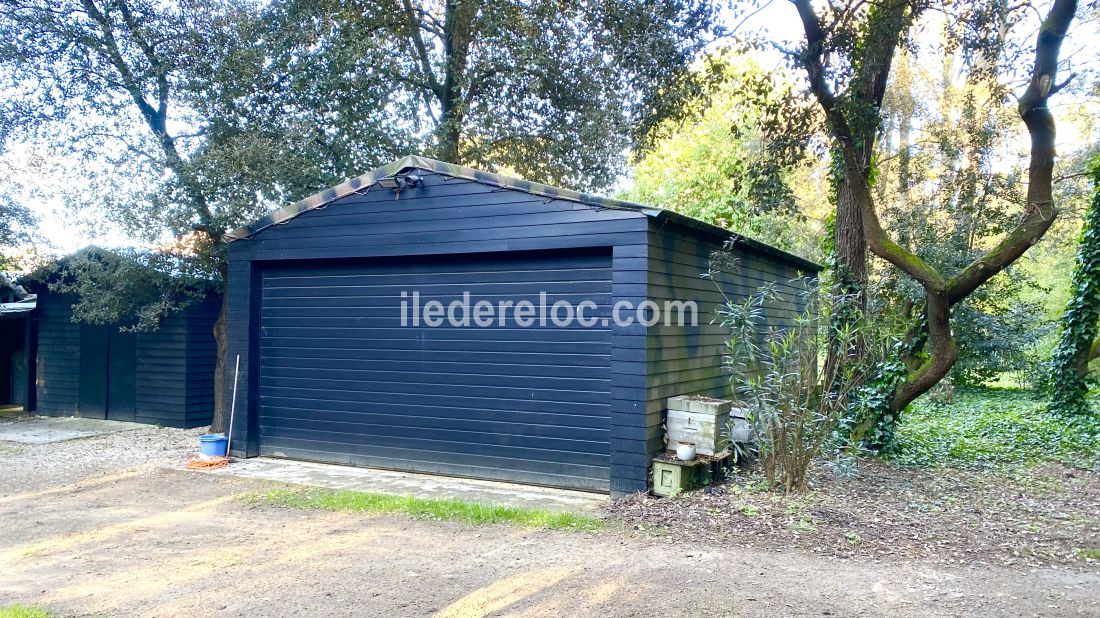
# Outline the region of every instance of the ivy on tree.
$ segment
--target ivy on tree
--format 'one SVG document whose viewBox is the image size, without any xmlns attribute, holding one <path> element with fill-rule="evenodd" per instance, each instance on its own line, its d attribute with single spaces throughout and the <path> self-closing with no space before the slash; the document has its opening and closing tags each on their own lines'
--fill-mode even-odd
<svg viewBox="0 0 1100 618">
<path fill-rule="evenodd" d="M 1063 328 L 1060 340 L 1052 355 L 1048 388 L 1050 393 L 1052 411 L 1074 414 L 1087 414 L 1092 412 L 1087 400 L 1089 385 L 1088 363 L 1100 355 L 1100 234 L 1100 157 L 1089 163 L 1088 174 L 1093 184 L 1093 195 L 1086 213 L 1078 247 L 1075 265 L 1071 280 L 1071 293 L 1062 321 Z"/>
</svg>

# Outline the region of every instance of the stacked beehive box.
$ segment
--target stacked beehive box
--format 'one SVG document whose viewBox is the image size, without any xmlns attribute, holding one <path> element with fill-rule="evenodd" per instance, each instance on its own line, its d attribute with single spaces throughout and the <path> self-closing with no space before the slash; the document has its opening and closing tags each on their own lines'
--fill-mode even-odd
<svg viewBox="0 0 1100 618">
<path fill-rule="evenodd" d="M 698 454 L 713 456 L 726 450 L 731 442 L 748 442 L 751 438 L 751 429 L 741 408 L 737 407 L 734 402 L 698 396 L 679 396 L 668 399 L 666 429 L 669 448 L 674 448 L 678 442 L 687 442 L 694 443 Z"/>
</svg>

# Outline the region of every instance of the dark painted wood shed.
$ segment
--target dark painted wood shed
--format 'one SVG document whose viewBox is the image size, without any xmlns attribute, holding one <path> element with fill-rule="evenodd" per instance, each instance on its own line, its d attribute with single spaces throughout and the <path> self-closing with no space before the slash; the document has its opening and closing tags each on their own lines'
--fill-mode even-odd
<svg viewBox="0 0 1100 618">
<path fill-rule="evenodd" d="M 40 292 L 37 303 L 36 415 L 73 416 L 146 423 L 172 427 L 192 428 L 210 425 L 214 406 L 214 370 L 216 354 L 213 326 L 220 308 L 220 297 L 212 296 L 165 317 L 155 332 L 127 332 L 114 325 L 81 324 L 72 320 L 72 307 L 76 297 Z"/>
<path fill-rule="evenodd" d="M 664 447 L 661 425 L 667 396 L 692 394 L 727 397 L 731 389 L 720 365 L 725 343 L 723 329 L 710 323 L 723 294 L 706 278 L 711 253 L 732 237 L 730 232 L 672 212 L 527 182 L 419 157 L 407 157 L 284 209 L 229 236 L 229 367 L 240 354 L 241 370 L 232 451 L 239 456 L 271 456 L 503 480 L 624 494 L 647 488 L 650 458 Z M 749 239 L 736 238 L 737 267 L 717 278 L 725 293 L 742 297 L 769 281 L 795 292 L 791 279 L 818 272 L 817 265 Z M 484 320 L 481 326 L 448 321 L 435 328 L 427 323 L 429 298 L 448 306 L 468 294 L 468 306 L 483 300 L 499 308 L 501 301 L 550 305 L 590 301 L 589 324 L 522 323 L 519 313 Z M 645 302 L 696 301 L 698 324 L 648 324 L 646 312 L 630 323 L 615 319 L 615 306 L 642 307 Z M 770 317 L 780 325 L 799 307 L 788 305 L 772 308 Z M 423 321 L 413 321 L 411 306 L 424 306 Z"/>
</svg>

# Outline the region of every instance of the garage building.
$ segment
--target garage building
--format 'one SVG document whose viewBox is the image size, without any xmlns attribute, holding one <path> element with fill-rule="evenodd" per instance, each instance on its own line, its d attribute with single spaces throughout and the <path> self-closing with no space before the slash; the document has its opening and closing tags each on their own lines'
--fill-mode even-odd
<svg viewBox="0 0 1100 618">
<path fill-rule="evenodd" d="M 623 494 L 647 488 L 650 458 L 664 448 L 662 425 L 666 397 L 689 394 L 728 397 L 731 388 L 721 366 L 725 332 L 711 321 L 725 294 L 737 299 L 771 282 L 795 296 L 820 268 L 798 257 L 673 212 L 546 186 L 412 155 L 273 213 L 249 227 L 229 234 L 229 368 L 241 357 L 232 448 L 235 456 L 269 456 L 510 481 Z M 577 308 L 587 300 L 586 322 L 555 325 L 551 315 L 528 326 L 519 314 L 499 310 L 502 302 L 550 307 L 562 300 Z M 615 306 L 637 308 L 649 301 L 664 309 L 666 301 L 696 301 L 697 325 L 647 321 L 650 313 L 619 312 L 634 321 L 615 320 Z M 483 300 L 499 311 L 481 326 L 433 315 L 427 305 L 433 301 L 447 307 L 465 297 L 472 304 Z M 712 253 L 728 242 L 737 264 L 713 280 L 703 278 Z M 769 319 L 782 326 L 800 306 L 796 301 L 769 309 Z"/>
</svg>

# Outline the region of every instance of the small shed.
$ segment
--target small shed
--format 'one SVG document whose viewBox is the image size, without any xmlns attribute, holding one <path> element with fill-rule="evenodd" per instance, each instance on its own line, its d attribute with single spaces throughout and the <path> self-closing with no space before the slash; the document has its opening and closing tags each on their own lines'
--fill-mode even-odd
<svg viewBox="0 0 1100 618">
<path fill-rule="evenodd" d="M 213 328 L 220 309 L 220 296 L 213 295 L 164 317 L 159 328 L 148 332 L 131 332 L 120 328 L 118 324 L 99 325 L 74 322 L 72 310 L 76 297 L 42 290 L 38 296 L 36 314 L 37 349 L 35 414 L 50 416 L 73 416 L 155 424 L 170 427 L 192 428 L 211 424 L 214 408 L 214 371 L 217 356 Z"/>
<path fill-rule="evenodd" d="M 560 189 L 411 155 L 279 211 L 229 236 L 229 361 L 240 355 L 241 369 L 232 450 L 236 456 L 270 456 L 510 481 L 623 494 L 647 488 L 651 456 L 664 449 L 662 426 L 666 397 L 680 395 L 728 396 L 731 388 L 721 366 L 726 332 L 711 322 L 724 294 L 740 298 L 768 282 L 794 292 L 821 268 L 804 259 L 670 211 Z M 588 324 L 555 322 L 540 311 L 538 322 L 525 323 L 500 307 L 526 301 L 535 307 L 573 306 L 580 318 L 580 304 L 589 301 Z M 447 307 L 485 301 L 497 311 L 479 324 L 428 313 L 432 299 Z M 698 320 L 681 324 L 630 311 L 695 301 Z M 712 253 L 731 240 L 737 266 L 713 281 L 705 278 Z M 793 304 L 772 308 L 770 318 L 780 325 L 801 307 Z"/>
<path fill-rule="evenodd" d="M 14 283 L 0 272 L 0 411 L 20 412 L 33 409 L 33 372 L 29 370 L 34 364 L 35 340 L 33 314 L 36 306 L 34 294 L 30 294 L 21 286 Z"/>
</svg>

